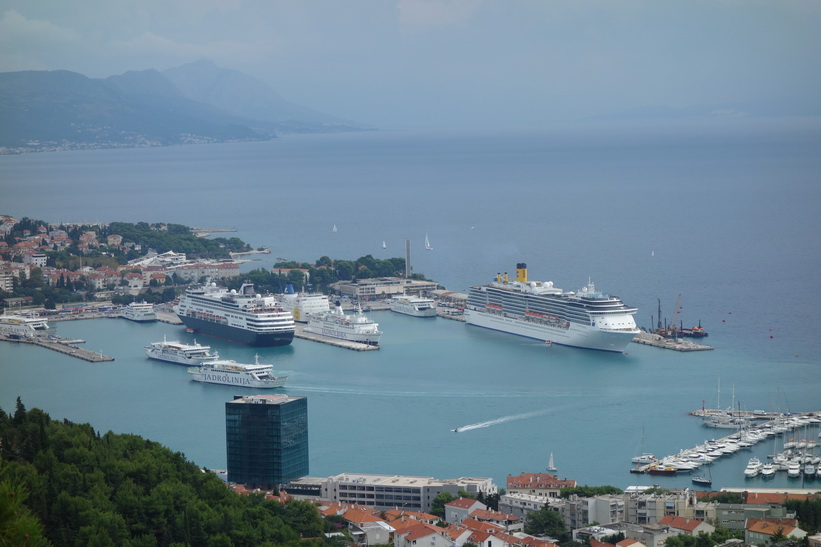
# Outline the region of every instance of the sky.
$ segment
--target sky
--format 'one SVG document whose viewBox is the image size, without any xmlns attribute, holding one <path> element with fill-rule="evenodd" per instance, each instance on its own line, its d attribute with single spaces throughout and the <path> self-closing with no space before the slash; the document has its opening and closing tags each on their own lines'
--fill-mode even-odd
<svg viewBox="0 0 821 547">
<path fill-rule="evenodd" d="M 221 67 L 241 71 L 268 84 L 287 100 L 344 118 L 383 127 L 476 123 L 516 124 L 608 116 L 640 109 L 699 107 L 716 116 L 741 117 L 765 114 L 821 115 L 821 4 L 817 0 L 115 0 L 0 0 L 0 71 L 68 69 L 95 78 L 152 68 L 160 70 L 207 58 Z"/>
</svg>

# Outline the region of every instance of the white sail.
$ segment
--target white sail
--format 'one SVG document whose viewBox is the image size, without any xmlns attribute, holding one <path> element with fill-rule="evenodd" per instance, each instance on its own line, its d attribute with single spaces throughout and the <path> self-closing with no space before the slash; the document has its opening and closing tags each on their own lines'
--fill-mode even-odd
<svg viewBox="0 0 821 547">
<path fill-rule="evenodd" d="M 556 471 L 557 469 L 554 462 L 554 457 L 552 452 L 551 452 L 549 457 L 549 461 L 547 469 L 549 471 Z"/>
<path fill-rule="evenodd" d="M 429 240 L 428 236 L 426 233 L 425 240 L 425 249 L 428 250 L 433 250 L 433 248 L 430 243 Z"/>
</svg>

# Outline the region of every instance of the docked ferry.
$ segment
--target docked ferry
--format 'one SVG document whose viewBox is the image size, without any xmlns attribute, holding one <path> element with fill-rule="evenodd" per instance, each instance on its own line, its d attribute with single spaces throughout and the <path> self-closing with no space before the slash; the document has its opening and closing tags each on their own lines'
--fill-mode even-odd
<svg viewBox="0 0 821 547">
<path fill-rule="evenodd" d="M 378 324 L 366 316 L 360 307 L 354 314 L 345 314 L 339 302 L 337 302 L 332 310 L 322 314 L 312 315 L 309 319 L 304 331 L 340 339 L 374 346 L 378 345 L 382 332 L 378 330 Z"/>
<path fill-rule="evenodd" d="M 210 346 L 204 346 L 197 343 L 191 344 L 186 344 L 179 341 L 168 341 L 164 338 L 163 342 L 154 342 L 144 347 L 144 351 L 147 357 L 158 360 L 192 366 L 197 366 L 214 361 L 218 359 L 218 355 L 210 352 Z"/>
<path fill-rule="evenodd" d="M 150 322 L 158 320 L 152 303 L 142 302 L 132 302 L 123 308 L 121 315 L 123 318 L 138 322 Z"/>
<path fill-rule="evenodd" d="M 390 309 L 395 312 L 416 317 L 436 317 L 436 305 L 434 300 L 415 296 L 403 295 L 394 298 L 390 304 Z"/>
<path fill-rule="evenodd" d="M 274 373 L 272 365 L 260 363 L 257 356 L 255 364 L 245 364 L 230 360 L 218 360 L 195 367 L 189 367 L 188 372 L 192 380 L 208 383 L 212 383 L 240 387 L 263 388 L 275 388 L 284 386 L 288 377 L 286 373 Z"/>
<path fill-rule="evenodd" d="M 528 281 L 526 264 L 521 263 L 517 265 L 516 281 L 509 281 L 507 275 L 497 274 L 496 281 L 489 284 L 471 287 L 464 313 L 466 323 L 556 344 L 581 348 L 623 353 L 627 345 L 639 331 L 633 316 L 638 309 L 626 306 L 618 297 L 597 290 L 591 281 L 578 292 L 566 292 L 554 286 L 552 281 L 544 282 Z"/>
<path fill-rule="evenodd" d="M 243 284 L 239 291 L 218 286 L 214 283 L 209 283 L 204 286 L 188 288 L 176 307 L 175 312 L 189 331 L 251 346 L 277 346 L 291 344 L 295 330 L 293 315 L 283 309 L 272 295 L 261 295 L 254 292 L 253 284 L 247 283 Z"/>
<path fill-rule="evenodd" d="M 0 317 L 0 325 L 11 326 L 20 326 L 27 330 L 47 330 L 49 326 L 46 318 L 38 316 L 34 314 L 11 314 L 3 313 Z"/>
<path fill-rule="evenodd" d="M 309 317 L 313 314 L 327 313 L 330 309 L 330 302 L 328 296 L 320 293 L 297 293 L 294 289 L 292 284 L 288 284 L 283 294 L 277 296 L 279 302 L 284 309 L 291 312 L 296 322 L 307 322 Z"/>
</svg>

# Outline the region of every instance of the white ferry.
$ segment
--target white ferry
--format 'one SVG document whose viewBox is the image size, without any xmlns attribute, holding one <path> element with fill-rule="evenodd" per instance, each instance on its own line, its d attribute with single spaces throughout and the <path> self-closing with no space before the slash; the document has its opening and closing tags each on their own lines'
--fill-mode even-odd
<svg viewBox="0 0 821 547">
<path fill-rule="evenodd" d="M 554 286 L 552 282 L 528 282 L 526 265 L 520 262 L 517 266 L 516 281 L 509 281 L 507 275 L 498 274 L 495 282 L 485 285 L 471 287 L 464 314 L 466 323 L 482 327 L 567 346 L 623 353 L 627 345 L 639 331 L 633 316 L 638 309 L 626 306 L 619 298 L 596 290 L 591 281 L 578 292 L 566 292 Z"/>
<path fill-rule="evenodd" d="M 168 341 L 164 338 L 163 342 L 154 342 L 144 347 L 145 355 L 152 359 L 193 366 L 197 366 L 215 361 L 219 358 L 216 353 L 212 354 L 210 351 L 210 346 L 204 346 L 197 343 L 191 344 L 185 344 L 179 341 Z"/>
<path fill-rule="evenodd" d="M 284 386 L 288 377 L 285 373 L 274 373 L 272 365 L 268 364 L 261 364 L 257 355 L 255 364 L 247 364 L 239 363 L 233 360 L 217 360 L 195 367 L 189 367 L 188 372 L 195 381 L 240 387 L 261 388 L 276 388 Z"/>
<path fill-rule="evenodd" d="M 395 312 L 417 317 L 436 317 L 436 305 L 433 299 L 407 295 L 402 295 L 393 299 L 390 304 L 390 309 Z"/>
<path fill-rule="evenodd" d="M 371 345 L 378 346 L 382 332 L 378 330 L 378 324 L 366 316 L 360 306 L 354 314 L 345 314 L 339 302 L 337 302 L 332 310 L 323 314 L 312 315 L 309 319 L 304 331 L 323 335 L 339 339 Z"/>
<path fill-rule="evenodd" d="M 132 302 L 123 308 L 121 315 L 123 318 L 138 322 L 147 322 L 156 321 L 157 317 L 152 303 L 142 302 Z"/>
<path fill-rule="evenodd" d="M 307 322 L 310 315 L 317 314 L 326 313 L 330 311 L 330 303 L 327 295 L 316 293 L 298 293 L 294 291 L 293 285 L 288 284 L 283 294 L 277 296 L 279 302 L 284 310 L 291 312 L 296 322 Z"/>
<path fill-rule="evenodd" d="M 0 315 L 0 325 L 9 326 L 19 326 L 23 327 L 27 330 L 47 330 L 49 327 L 47 319 L 33 314 L 5 314 Z"/>
<path fill-rule="evenodd" d="M 286 345 L 292 342 L 295 330 L 293 315 L 281 307 L 274 296 L 255 294 L 253 285 L 249 283 L 243 284 L 239 291 L 216 286 L 213 282 L 202 287 L 193 287 L 186 290 L 174 311 L 190 331 L 252 346 L 275 346 Z"/>
</svg>

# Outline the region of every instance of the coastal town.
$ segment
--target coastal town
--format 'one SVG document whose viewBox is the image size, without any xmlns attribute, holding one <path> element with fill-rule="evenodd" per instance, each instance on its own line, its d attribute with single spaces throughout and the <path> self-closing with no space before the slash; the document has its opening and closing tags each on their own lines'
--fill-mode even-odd
<svg viewBox="0 0 821 547">
<path fill-rule="evenodd" d="M 799 510 L 802 505 L 821 504 L 818 488 L 767 489 L 728 488 L 712 491 L 709 484 L 682 489 L 635 485 L 625 489 L 580 487 L 573 478 L 560 478 L 551 462 L 548 471 L 508 475 L 503 488 L 490 478 L 464 477 L 449 479 L 413 476 L 344 473 L 324 478 L 305 476 L 271 485 L 232 481 L 233 470 L 212 470 L 240 495 L 260 495 L 286 504 L 291 500 L 310 500 L 324 518 L 340 523 L 340 529 L 327 535 L 358 545 L 490 547 L 522 545 L 549 547 L 582 544 L 592 547 L 656 547 L 680 536 L 713 538 L 711 545 L 766 545 L 785 540 L 816 547 L 821 546 L 818 524 Z M 81 348 L 82 340 L 61 339 L 46 332 L 46 322 L 89 318 L 163 321 L 177 325 L 185 323 L 172 306 L 182 295 L 175 288 L 210 280 L 224 282 L 241 278 L 239 253 L 227 259 L 189 259 L 186 253 L 169 250 L 158 253 L 115 234 L 100 236 L 101 226 L 64 224 L 58 226 L 42 225 L 15 233 L 18 220 L 0 217 L 0 288 L 6 321 L 0 320 L 0 334 L 5 342 L 29 343 L 94 363 L 114 358 Z M 425 315 L 463 322 L 468 295 L 444 290 L 434 281 L 385 276 L 367 279 L 334 281 L 332 288 L 345 311 L 354 312 L 364 304 L 371 310 L 390 310 L 394 301 L 411 294 L 432 305 Z M 362 351 L 379 348 L 378 344 L 327 336 L 296 321 L 295 337 Z M 53 264 L 56 253 L 70 249 L 80 257 L 104 259 L 128 250 L 140 255 L 121 264 L 94 265 L 94 260 L 76 262 L 73 268 Z M 653 474 L 653 470 L 685 472 L 682 454 L 661 459 L 647 454 L 631 471 Z M 24 287 L 38 289 L 49 287 L 83 295 L 81 301 L 55 302 L 37 294 L 10 297 Z M 308 268 L 275 267 L 271 270 L 296 282 L 308 276 Z M 821 420 L 816 412 L 800 414 L 801 425 L 818 429 Z M 719 457 L 720 449 L 712 446 L 693 451 L 689 464 L 697 457 Z M 814 440 L 804 445 L 808 465 L 819 464 Z M 747 416 L 775 424 L 787 419 L 784 415 Z M 731 434 L 724 445 L 744 448 Z M 219 293 L 224 301 L 240 298 L 237 294 Z M 803 467 L 807 482 L 816 478 Z M 157 305 L 144 302 L 154 294 Z M 132 311 L 141 305 L 148 306 L 144 312 Z M 673 342 L 665 340 L 655 345 L 662 347 Z M 785 436 L 790 429 L 772 433 Z"/>
</svg>

